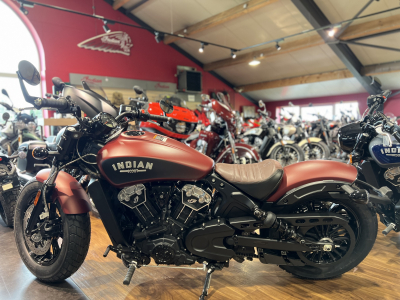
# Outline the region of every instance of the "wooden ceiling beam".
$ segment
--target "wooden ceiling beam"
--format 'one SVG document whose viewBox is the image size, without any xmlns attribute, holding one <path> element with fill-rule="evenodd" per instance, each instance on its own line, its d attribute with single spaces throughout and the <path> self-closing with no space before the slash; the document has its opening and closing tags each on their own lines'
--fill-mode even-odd
<svg viewBox="0 0 400 300">
<path fill-rule="evenodd" d="M 187 37 L 213 27 L 217 26 L 251 12 L 261 8 L 267 5 L 277 2 L 279 0 L 251 0 L 236 6 L 226 11 L 220 13 L 181 30 L 173 33 Z M 163 39 L 165 44 L 169 44 L 174 42 L 180 39 L 180 37 L 172 36 L 167 36 Z"/>
<path fill-rule="evenodd" d="M 208 71 L 239 64 L 248 63 L 255 57 L 260 60 L 267 57 L 285 54 L 290 52 L 317 46 L 324 44 L 324 42 L 318 34 L 312 34 L 305 38 L 301 38 L 294 41 L 284 41 L 280 42 L 281 50 L 277 51 L 274 44 L 265 48 L 244 54 L 238 54 L 236 59 L 229 58 L 209 63 L 204 65 L 204 70 Z M 349 26 L 339 38 L 343 40 L 349 40 L 387 32 L 388 33 L 395 30 L 400 29 L 400 15 L 396 15 L 385 18 L 362 23 Z M 260 53 L 264 56 L 259 57 Z"/>
<path fill-rule="evenodd" d="M 129 2 L 131 0 L 115 0 L 113 4 L 113 8 L 114 10 L 118 10 L 120 8 L 125 4 Z"/>
<path fill-rule="evenodd" d="M 289 86 L 296 85 L 320 82 L 340 79 L 351 78 L 353 77 L 352 73 L 346 69 L 326 72 L 316 74 L 306 75 L 289 78 L 275 80 L 239 86 L 235 89 L 243 93 L 266 89 L 276 88 Z M 362 76 L 375 76 L 380 74 L 384 74 L 394 72 L 400 72 L 400 61 L 390 62 L 384 63 L 365 66 L 361 71 Z"/>
<path fill-rule="evenodd" d="M 260 90 L 275 88 L 290 86 L 295 85 L 312 83 L 333 80 L 348 78 L 354 77 L 349 70 L 345 69 L 344 70 L 340 70 L 315 74 L 294 77 L 257 83 L 240 86 L 235 89 L 243 93 Z"/>
</svg>

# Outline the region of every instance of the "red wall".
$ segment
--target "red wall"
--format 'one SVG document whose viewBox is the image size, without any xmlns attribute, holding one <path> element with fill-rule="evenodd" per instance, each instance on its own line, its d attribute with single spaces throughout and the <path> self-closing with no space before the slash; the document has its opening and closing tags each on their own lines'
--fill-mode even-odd
<svg viewBox="0 0 400 300">
<path fill-rule="evenodd" d="M 291 100 L 280 101 L 266 102 L 266 109 L 272 113 L 272 118 L 275 118 L 276 111 L 276 107 L 287 106 L 290 101 L 295 105 L 306 106 L 311 102 L 315 105 L 318 104 L 332 104 L 337 103 L 341 101 L 345 102 L 348 101 L 357 101 L 359 106 L 360 113 L 363 114 L 367 107 L 367 97 L 370 95 L 367 93 L 363 93 L 359 94 L 351 94 L 343 95 L 312 98 L 297 99 Z M 392 98 L 388 98 L 390 99 L 384 104 L 384 112 L 387 113 L 391 112 L 396 116 L 400 116 L 400 93 Z"/>
<path fill-rule="evenodd" d="M 79 48 L 77 44 L 87 39 L 103 33 L 103 24 L 100 20 L 43 7 L 37 6 L 26 9 L 30 12 L 27 16 L 39 35 L 45 51 L 47 92 L 51 92 L 52 83 L 51 78 L 56 76 L 67 82 L 69 81 L 69 73 L 80 73 L 116 77 L 176 83 L 176 66 L 181 65 L 193 67 L 203 71 L 199 66 L 172 48 L 161 43 L 157 44 L 153 35 L 147 31 L 117 24 L 109 26 L 112 31 L 124 31 L 128 33 L 133 43 L 130 56 L 90 50 Z M 235 110 L 244 105 L 252 105 L 252 103 L 207 72 L 203 72 L 203 90 L 205 93 L 211 90 L 227 90 L 234 95 Z M 67 1 L 57 0 L 41 0 L 42 3 L 59 6 L 93 15 L 92 0 L 71 0 Z M 95 13 L 104 17 L 134 24 L 132 20 L 121 13 L 113 10 L 111 6 L 102 0 L 94 0 Z M 14 1 L 11 5 L 17 5 Z"/>
</svg>

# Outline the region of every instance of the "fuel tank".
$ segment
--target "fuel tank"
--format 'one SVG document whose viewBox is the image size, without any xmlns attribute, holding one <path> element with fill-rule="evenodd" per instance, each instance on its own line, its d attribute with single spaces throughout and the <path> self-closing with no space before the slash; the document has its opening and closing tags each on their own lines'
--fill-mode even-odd
<svg viewBox="0 0 400 300">
<path fill-rule="evenodd" d="M 101 174 L 114 186 L 120 188 L 135 184 L 156 181 L 168 181 L 172 180 L 193 181 L 199 180 L 203 178 L 212 171 L 215 162 L 210 158 L 204 155 L 182 143 L 165 136 L 148 132 L 140 131 L 128 131 L 121 134 L 119 137 L 105 145 L 97 154 L 97 161 Z"/>
</svg>

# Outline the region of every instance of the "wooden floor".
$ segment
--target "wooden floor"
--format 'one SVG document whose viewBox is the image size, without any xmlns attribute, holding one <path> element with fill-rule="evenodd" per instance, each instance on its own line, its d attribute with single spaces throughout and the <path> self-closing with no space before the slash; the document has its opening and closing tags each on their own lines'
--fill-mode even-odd
<svg viewBox="0 0 400 300">
<path fill-rule="evenodd" d="M 221 271 L 216 271 L 212 277 L 209 300 L 227 299 L 331 299 L 400 299 L 400 234 L 392 232 L 385 238 L 379 231 L 377 241 L 371 253 L 358 267 L 336 279 L 330 280 L 315 281 L 298 279 L 280 269 L 278 266 L 261 264 L 258 260 L 241 263 L 231 262 L 231 266 Z M 188 270 L 157 268 L 140 268 L 134 275 L 131 285 L 127 287 L 122 284 L 127 270 L 119 259 L 111 252 L 107 258 L 102 257 L 103 252 L 110 242 L 103 226 L 99 219 L 92 217 L 92 238 L 89 253 L 83 265 L 71 279 L 79 286 L 89 299 L 111 299 L 115 300 L 136 299 L 198 299 L 202 289 L 205 276 L 205 272 L 200 270 Z M 379 227 L 380 232 L 384 226 Z"/>
</svg>

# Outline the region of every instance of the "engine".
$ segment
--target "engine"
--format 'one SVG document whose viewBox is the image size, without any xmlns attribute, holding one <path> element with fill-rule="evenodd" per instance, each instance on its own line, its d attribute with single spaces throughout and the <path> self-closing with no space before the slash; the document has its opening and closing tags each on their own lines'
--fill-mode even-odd
<svg viewBox="0 0 400 300">
<path fill-rule="evenodd" d="M 184 235 L 193 224 L 204 221 L 209 212 L 208 208 L 212 200 L 211 193 L 211 189 L 202 184 L 184 184 L 181 186 L 159 185 L 154 184 L 139 184 L 126 187 L 119 192 L 117 197 L 120 203 L 126 206 L 135 216 L 139 223 L 132 233 L 135 246 L 147 257 L 152 257 L 157 264 L 173 264 L 177 265 L 192 264 L 196 262 L 196 258 L 187 251 L 183 241 Z"/>
</svg>

